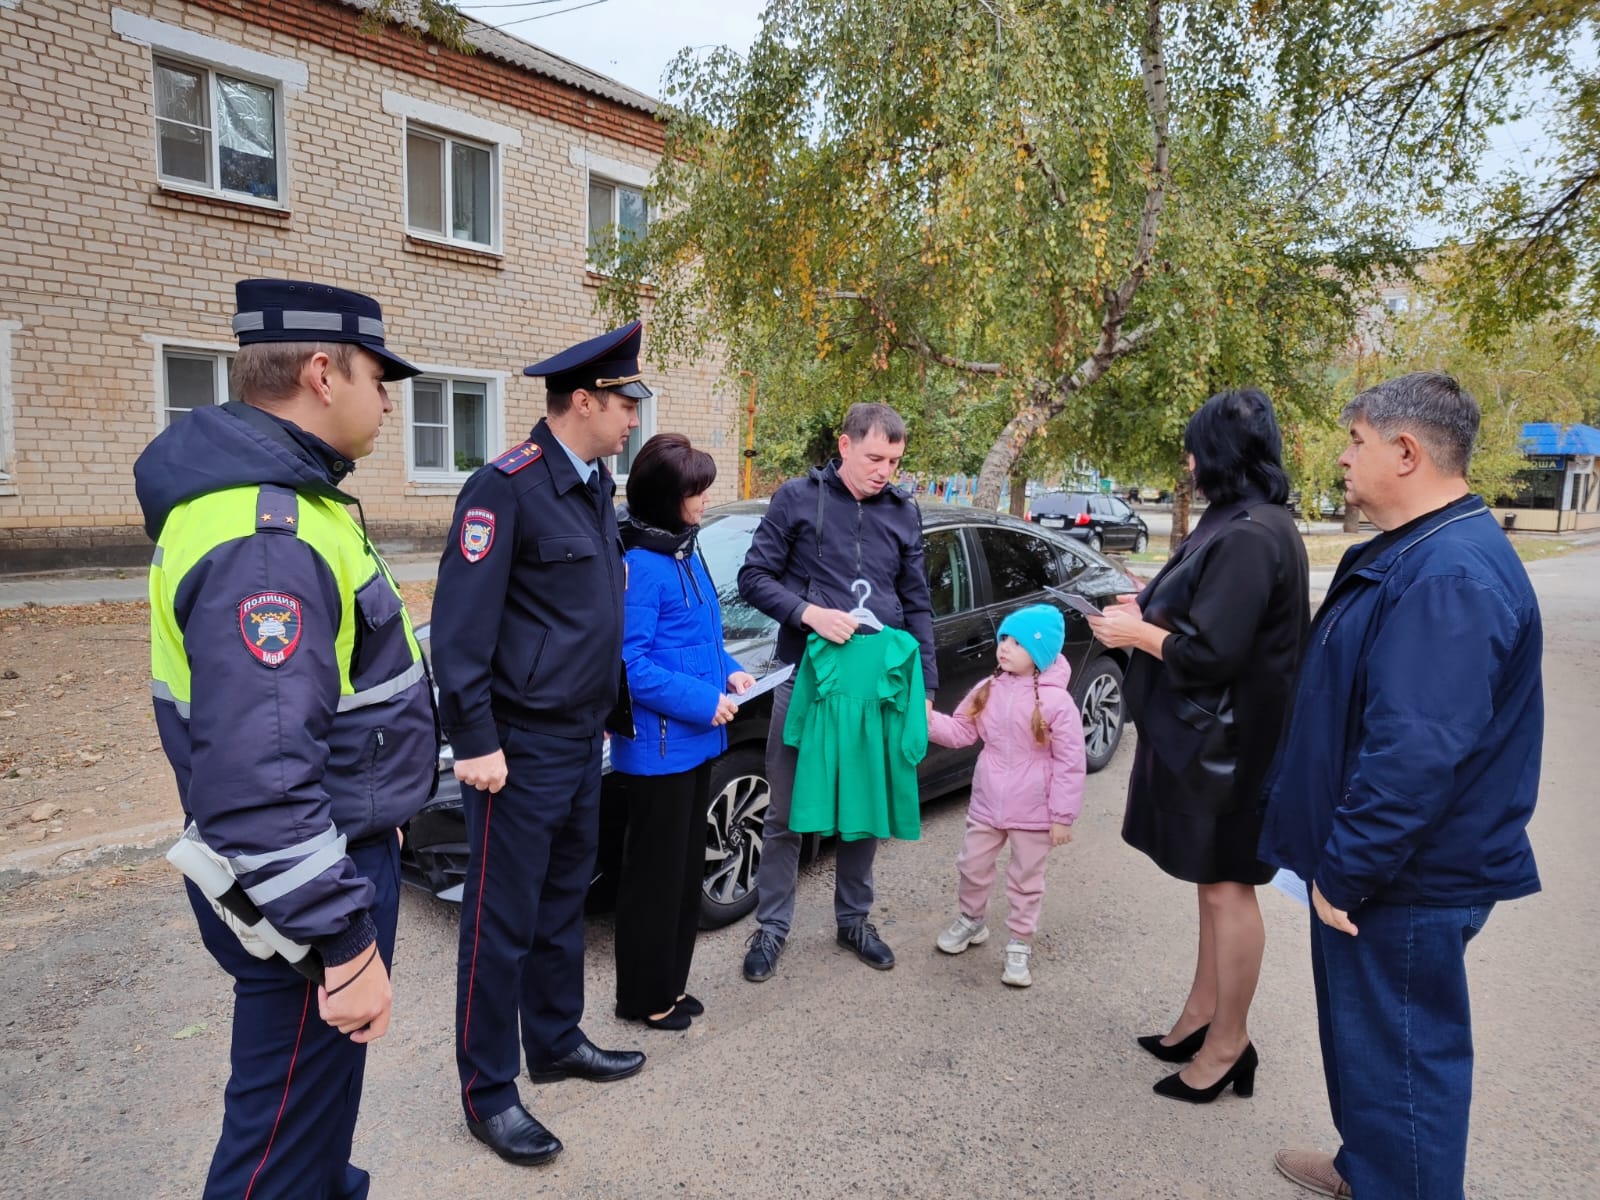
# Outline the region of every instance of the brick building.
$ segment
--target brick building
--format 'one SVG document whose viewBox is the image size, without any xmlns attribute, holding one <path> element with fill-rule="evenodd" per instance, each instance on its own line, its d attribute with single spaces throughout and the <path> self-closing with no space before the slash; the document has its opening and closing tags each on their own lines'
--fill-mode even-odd
<svg viewBox="0 0 1600 1200">
<path fill-rule="evenodd" d="M 470 56 L 393 29 L 363 33 L 360 4 L 328 0 L 0 0 L 0 488 L 0 569 L 144 560 L 148 553 L 133 492 L 131 464 L 156 431 L 192 407 L 227 400 L 234 280 L 247 276 L 296 276 L 358 288 L 383 302 L 390 345 L 427 372 L 394 392 L 397 409 L 352 481 L 378 541 L 436 545 L 469 470 L 520 439 L 543 412 L 542 383 L 521 376 L 521 367 L 606 327 L 593 306 L 608 243 L 646 220 L 641 192 L 663 146 L 651 98 L 496 30 L 478 28 Z M 658 397 L 645 405 L 642 434 L 679 429 L 719 459 L 718 500 L 736 491 L 738 402 L 718 391 L 718 363 L 649 375 Z"/>
</svg>

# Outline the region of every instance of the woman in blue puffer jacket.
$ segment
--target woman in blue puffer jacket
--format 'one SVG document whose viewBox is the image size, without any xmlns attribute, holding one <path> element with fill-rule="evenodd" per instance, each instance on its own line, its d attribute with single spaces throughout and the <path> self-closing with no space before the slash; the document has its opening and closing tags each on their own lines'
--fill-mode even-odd
<svg viewBox="0 0 1600 1200">
<path fill-rule="evenodd" d="M 628 552 L 623 655 L 631 691 L 636 737 L 611 739 L 611 759 L 627 815 L 616 914 L 617 1015 L 657 1029 L 684 1030 L 704 1007 L 686 991 L 698 923 L 704 862 L 710 762 L 726 748 L 725 727 L 737 709 L 729 694 L 746 692 L 755 682 L 724 649 L 720 605 L 695 539 L 716 472 L 714 460 L 677 433 L 649 438 L 632 463 L 626 485 L 628 512 L 618 523 Z"/>
</svg>

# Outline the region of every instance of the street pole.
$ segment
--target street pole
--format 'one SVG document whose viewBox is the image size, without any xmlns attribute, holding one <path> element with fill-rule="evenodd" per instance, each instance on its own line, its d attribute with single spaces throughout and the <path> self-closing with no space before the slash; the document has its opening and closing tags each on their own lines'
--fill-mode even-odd
<svg viewBox="0 0 1600 1200">
<path fill-rule="evenodd" d="M 743 453 L 744 463 L 742 499 L 751 499 L 753 492 L 753 461 L 755 456 L 754 445 L 756 406 L 756 381 L 754 373 L 748 370 L 742 370 L 737 373 L 741 376 L 749 376 L 751 380 L 749 398 L 747 406 L 748 421 L 746 446 Z"/>
</svg>

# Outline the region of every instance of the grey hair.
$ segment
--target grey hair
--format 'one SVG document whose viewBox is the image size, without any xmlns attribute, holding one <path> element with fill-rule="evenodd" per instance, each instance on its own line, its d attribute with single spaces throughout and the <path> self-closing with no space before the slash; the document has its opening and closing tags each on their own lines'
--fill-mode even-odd
<svg viewBox="0 0 1600 1200">
<path fill-rule="evenodd" d="M 840 430 L 841 436 L 849 437 L 853 442 L 864 438 L 874 430 L 880 432 L 889 443 L 905 443 L 907 432 L 903 418 L 890 406 L 877 403 L 856 403 L 848 409 Z"/>
<path fill-rule="evenodd" d="M 1341 412 L 1340 423 L 1346 426 L 1361 418 L 1387 441 L 1392 441 L 1403 432 L 1413 434 L 1442 473 L 1465 477 L 1480 424 L 1480 410 L 1476 401 L 1452 376 L 1439 372 L 1416 372 L 1387 381 L 1358 394 Z"/>
</svg>

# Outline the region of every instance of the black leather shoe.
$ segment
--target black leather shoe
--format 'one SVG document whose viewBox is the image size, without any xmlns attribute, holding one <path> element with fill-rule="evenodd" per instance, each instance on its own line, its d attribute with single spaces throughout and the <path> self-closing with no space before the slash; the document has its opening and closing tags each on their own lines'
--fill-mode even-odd
<svg viewBox="0 0 1600 1200">
<path fill-rule="evenodd" d="M 864 962 L 875 969 L 888 970 L 896 964 L 893 952 L 878 935 L 874 925 L 863 921 L 853 926 L 839 926 L 836 940 L 840 945 L 851 950 Z"/>
<path fill-rule="evenodd" d="M 487 1145 L 505 1161 L 522 1165 L 533 1165 L 549 1161 L 562 1151 L 562 1143 L 519 1104 L 483 1121 L 467 1121 L 468 1128 L 473 1137 Z"/>
<path fill-rule="evenodd" d="M 758 928 L 747 941 L 748 950 L 743 963 L 744 978 L 751 982 L 762 982 L 773 975 L 784 946 L 784 939 L 762 928 Z"/>
<path fill-rule="evenodd" d="M 586 1038 L 572 1050 L 552 1063 L 530 1067 L 529 1076 L 534 1083 L 545 1083 L 575 1077 L 601 1082 L 620 1080 L 636 1074 L 644 1066 L 646 1055 L 637 1051 L 602 1051 Z"/>
</svg>

